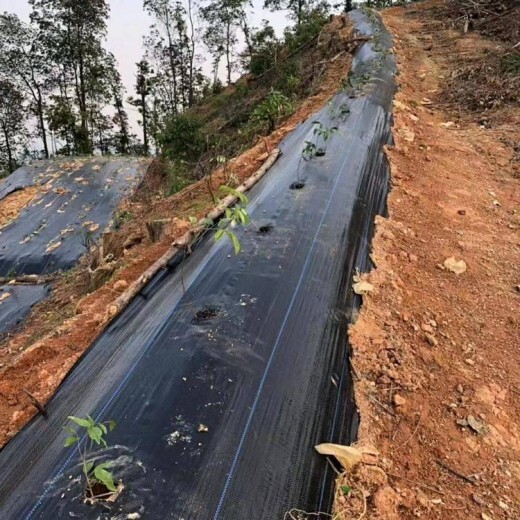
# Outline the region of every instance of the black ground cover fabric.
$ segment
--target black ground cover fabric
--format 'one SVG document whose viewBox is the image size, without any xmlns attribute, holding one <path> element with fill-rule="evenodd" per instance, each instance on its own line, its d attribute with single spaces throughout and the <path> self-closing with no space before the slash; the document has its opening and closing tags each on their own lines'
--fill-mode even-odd
<svg viewBox="0 0 520 520">
<path fill-rule="evenodd" d="M 86 246 L 96 240 L 113 217 L 121 200 L 131 194 L 142 179 L 148 161 L 142 161 L 134 158 L 80 159 L 41 161 L 19 169 L 0 183 L 0 200 L 13 193 L 29 186 L 39 186 L 39 195 L 26 206 L 15 220 L 0 230 L 0 276 L 7 277 L 30 274 L 42 275 L 72 268 L 86 251 Z M 0 335 L 4 334 L 23 321 L 34 305 L 48 294 L 47 287 L 38 285 L 18 287 L 0 285 L 0 295 L 7 292 L 12 296 L 0 301 Z"/>
<path fill-rule="evenodd" d="M 324 458 L 315 454 L 314 445 L 323 442 L 347 443 L 355 438 L 357 420 L 348 365 L 347 327 L 360 300 L 350 290 L 355 269 L 366 270 L 375 215 L 384 213 L 390 171 L 382 147 L 391 141 L 391 103 L 395 88 L 391 39 L 376 16 L 355 12 L 351 14 L 360 31 L 375 38 L 358 49 L 346 89 L 284 140 L 281 158 L 251 192 L 249 210 L 254 224 L 236 231 L 244 251 L 235 257 L 229 242 L 215 243 L 210 233 L 185 261 L 178 257 L 169 268 L 158 275 L 84 355 L 48 405 L 48 418 L 37 417 L 12 440 L 0 454 L 0 517 L 7 519 L 123 519 L 138 513 L 141 518 L 187 520 L 281 520 L 289 509 L 327 512 L 331 506 L 334 474 Z M 115 419 L 119 427 L 108 437 L 112 447 L 97 453 L 98 458 L 115 458 L 114 474 L 127 486 L 118 501 L 109 507 L 85 505 L 82 500 L 78 452 L 64 447 L 66 416 L 90 414 L 101 420 Z M 326 142 L 326 155 L 305 161 L 301 156 L 306 141 L 316 142 L 313 120 L 338 131 Z"/>
</svg>

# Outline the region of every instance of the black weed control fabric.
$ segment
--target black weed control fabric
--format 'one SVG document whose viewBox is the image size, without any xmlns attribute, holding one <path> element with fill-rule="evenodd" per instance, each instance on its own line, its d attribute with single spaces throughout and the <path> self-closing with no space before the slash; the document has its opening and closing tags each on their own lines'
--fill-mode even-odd
<svg viewBox="0 0 520 520">
<path fill-rule="evenodd" d="M 0 338 L 9 331 L 21 323 L 35 304 L 43 299 L 49 294 L 49 290 L 45 284 L 38 284 L 34 285 L 0 285 Z"/>
<path fill-rule="evenodd" d="M 112 219 L 119 203 L 133 191 L 142 178 L 146 162 L 135 159 L 99 159 L 62 160 L 39 162 L 19 169 L 0 183 L 0 200 L 17 191 L 30 186 L 39 186 L 39 195 L 22 210 L 17 219 L 0 230 L 0 276 L 6 277 L 27 274 L 43 275 L 73 267 L 81 255 L 85 253 L 87 244 L 97 239 L 105 227 Z M 0 335 L 5 334 L 24 319 L 34 305 L 48 294 L 47 287 L 38 285 L 22 286 L 0 285 Z"/>
<path fill-rule="evenodd" d="M 356 302 L 349 289 L 354 268 L 366 269 L 374 215 L 384 212 L 389 173 L 382 147 L 390 141 L 394 65 L 390 38 L 378 21 L 358 12 L 352 15 L 361 32 L 376 36 L 358 51 L 349 80 L 352 87 L 295 130 L 282 144 L 283 154 L 267 176 L 252 189 L 249 210 L 255 224 L 237 232 L 244 252 L 234 257 L 230 242 L 215 243 L 212 236 L 201 242 L 188 259 L 157 276 L 79 362 L 48 406 L 48 418 L 37 417 L 0 452 L 0 517 L 7 519 L 86 519 L 281 520 L 288 510 L 327 511 L 331 506 L 333 474 L 326 461 L 315 453 L 313 446 L 322 442 L 347 442 L 355 436 L 356 420 L 349 375 L 346 329 Z M 77 451 L 63 448 L 67 415 L 89 415 L 104 420 L 115 419 L 119 425 L 109 438 L 112 447 L 97 453 L 99 460 L 109 457 L 115 461 L 113 472 L 126 486 L 116 504 L 93 506 L 83 504 Z M 316 140 L 311 124 L 316 120 L 339 131 L 327 142 L 326 156 L 302 161 L 303 142 Z M 305 185 L 299 189 L 289 189 L 297 180 Z"/>
<path fill-rule="evenodd" d="M 142 178 L 143 165 L 136 159 L 106 159 L 69 161 L 39 162 L 16 171 L 0 184 L 0 200 L 15 191 L 34 185 L 40 186 L 40 195 L 27 206 L 11 224 L 1 229 L 0 240 L 0 276 L 28 274 L 46 274 L 73 267 L 80 256 L 85 253 L 85 241 L 96 239 L 110 221 L 121 199 L 133 191 L 135 186 Z"/>
</svg>

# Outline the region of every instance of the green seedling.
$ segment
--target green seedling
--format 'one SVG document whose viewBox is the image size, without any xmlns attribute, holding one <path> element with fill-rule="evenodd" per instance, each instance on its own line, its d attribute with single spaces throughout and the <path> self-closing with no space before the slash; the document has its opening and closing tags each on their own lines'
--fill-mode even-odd
<svg viewBox="0 0 520 520">
<path fill-rule="evenodd" d="M 220 220 L 218 225 L 218 229 L 215 235 L 215 241 L 218 242 L 225 236 L 227 236 L 233 244 L 235 255 L 239 254 L 241 250 L 241 244 L 236 234 L 232 230 L 236 228 L 239 225 L 245 226 L 249 224 L 251 220 L 246 208 L 249 201 L 248 197 L 239 191 L 228 186 L 221 186 L 219 190 L 228 195 L 233 195 L 239 200 L 238 204 L 231 208 L 226 208 L 225 213 L 225 217 Z"/>
<path fill-rule="evenodd" d="M 313 157 L 317 155 L 317 148 L 315 144 L 309 141 L 305 141 L 305 146 L 302 152 L 302 158 L 305 160 L 309 160 L 313 158 Z"/>
<path fill-rule="evenodd" d="M 343 495 L 348 497 L 351 493 L 352 492 L 352 488 L 350 486 L 346 485 L 342 485 L 341 487 L 340 485 L 340 489 L 343 494 Z"/>
<path fill-rule="evenodd" d="M 314 125 L 314 133 L 320 140 L 320 138 L 325 142 L 331 138 L 336 132 L 337 134 L 338 128 L 334 127 L 329 128 L 324 126 L 321 122 L 315 120 L 312 124 Z"/>
<path fill-rule="evenodd" d="M 113 475 L 110 469 L 113 465 L 113 461 L 108 461 L 97 463 L 93 458 L 93 448 L 102 446 L 109 447 L 105 438 L 109 431 L 113 431 L 116 425 L 115 421 L 97 422 L 89 415 L 85 418 L 81 418 L 70 416 L 67 418 L 74 424 L 80 427 L 79 433 L 76 427 L 65 426 L 66 431 L 69 433 L 64 445 L 66 448 L 73 447 L 77 447 L 80 456 L 82 471 L 86 486 L 87 494 L 87 498 L 92 500 L 106 498 L 117 491 Z M 100 483 L 108 491 L 105 493 L 97 493 L 96 489 Z"/>
</svg>

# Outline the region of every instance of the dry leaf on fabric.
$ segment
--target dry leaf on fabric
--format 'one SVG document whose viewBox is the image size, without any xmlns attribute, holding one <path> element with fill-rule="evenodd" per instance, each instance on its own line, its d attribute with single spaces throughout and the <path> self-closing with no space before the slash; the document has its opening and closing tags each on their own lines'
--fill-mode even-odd
<svg viewBox="0 0 520 520">
<path fill-rule="evenodd" d="M 347 470 L 352 468 L 362 460 L 362 451 L 353 447 L 327 443 L 318 445 L 314 447 L 319 454 L 334 456 L 343 467 L 343 468 Z"/>
<path fill-rule="evenodd" d="M 457 260 L 453 257 L 448 257 L 444 262 L 444 267 L 448 270 L 458 275 L 464 273 L 467 269 L 467 265 L 464 260 Z"/>
<path fill-rule="evenodd" d="M 2 302 L 11 296 L 12 295 L 8 292 L 5 292 L 0 295 L 0 303 Z"/>
<path fill-rule="evenodd" d="M 62 242 L 60 240 L 59 242 L 55 242 L 55 243 L 48 246 L 46 250 L 47 253 L 55 250 L 61 246 Z"/>
</svg>

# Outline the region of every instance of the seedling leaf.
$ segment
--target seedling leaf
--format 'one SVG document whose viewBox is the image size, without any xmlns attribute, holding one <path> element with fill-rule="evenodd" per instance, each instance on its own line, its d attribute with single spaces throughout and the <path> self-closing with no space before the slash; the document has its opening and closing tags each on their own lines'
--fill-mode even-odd
<svg viewBox="0 0 520 520">
<path fill-rule="evenodd" d="M 228 232 L 228 236 L 229 236 L 233 244 L 235 255 L 237 255 L 240 253 L 241 249 L 241 245 L 237 237 L 234 233 L 230 232 Z"/>
<path fill-rule="evenodd" d="M 68 419 L 80 426 L 86 428 L 87 428 L 91 426 L 90 422 L 86 419 L 78 418 L 73 416 L 69 416 Z"/>
<path fill-rule="evenodd" d="M 78 442 L 78 437 L 69 437 L 65 440 L 64 447 L 68 447 L 72 446 Z"/>
<path fill-rule="evenodd" d="M 350 486 L 346 485 L 341 485 L 340 488 L 342 492 L 345 496 L 349 496 L 352 490 L 352 489 Z"/>
<path fill-rule="evenodd" d="M 104 484 L 109 490 L 113 492 L 118 491 L 114 483 L 112 474 L 108 471 L 99 465 L 94 470 L 94 474 L 95 478 Z"/>
</svg>

